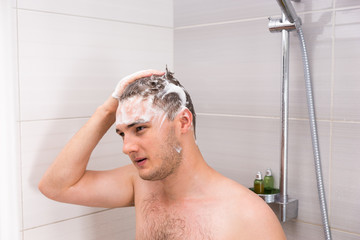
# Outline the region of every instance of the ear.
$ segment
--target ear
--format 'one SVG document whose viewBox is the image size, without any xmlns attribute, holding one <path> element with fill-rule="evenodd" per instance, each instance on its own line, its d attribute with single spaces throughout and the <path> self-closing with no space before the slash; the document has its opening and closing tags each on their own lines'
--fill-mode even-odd
<svg viewBox="0 0 360 240">
<path fill-rule="evenodd" d="M 193 116 L 191 112 L 188 108 L 184 108 L 178 115 L 180 125 L 180 129 L 181 133 L 186 133 L 192 129 L 192 126 Z"/>
</svg>

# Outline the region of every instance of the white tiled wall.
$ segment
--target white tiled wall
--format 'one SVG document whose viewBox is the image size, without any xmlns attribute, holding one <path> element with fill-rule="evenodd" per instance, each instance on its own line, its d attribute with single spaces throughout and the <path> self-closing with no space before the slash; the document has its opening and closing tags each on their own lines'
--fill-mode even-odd
<svg viewBox="0 0 360 240">
<path fill-rule="evenodd" d="M 89 0 L 85 1 L 79 0 L 50 0 L 46 1 L 40 0 L 18 0 L 18 8 L 23 9 L 41 11 L 55 13 L 102 19 L 120 21 L 130 23 L 168 27 L 173 28 L 173 1 L 159 0 L 143 1 L 145 0 L 120 0 L 116 1 L 112 0 L 104 0 L 100 1 L 94 0 Z"/>
<path fill-rule="evenodd" d="M 135 226 L 135 220 L 134 215 L 135 213 L 134 208 L 126 208 L 122 209 L 117 209 L 104 211 L 93 214 L 51 224 L 46 227 L 40 227 L 28 230 L 24 232 L 25 239 L 48 240 L 48 239 L 57 240 L 77 240 L 81 239 L 92 240 L 100 240 L 98 239 L 110 240 L 127 239 L 125 240 L 135 239 L 133 226 Z"/>
<path fill-rule="evenodd" d="M 266 17 L 271 16 L 280 15 L 279 8 L 276 0 L 272 1 L 267 1 L 263 0 L 254 2 L 252 1 L 245 1 L 225 0 L 221 1 L 213 0 L 200 0 L 192 1 L 188 0 L 182 1 L 178 0 L 174 0 L 175 18 L 174 23 L 176 27 L 187 26 L 201 24 L 206 24 L 241 20 Z M 295 4 L 298 11 L 306 11 L 323 10 L 332 8 L 332 0 L 319 0 L 315 1 L 309 0 L 302 0 Z M 356 0 L 346 0 L 349 2 L 356 2 Z"/>
<path fill-rule="evenodd" d="M 334 78 L 335 78 L 334 85 L 334 119 L 349 121 L 360 121 L 360 111 L 358 103 L 360 102 L 360 94 L 359 96 L 360 84 L 359 80 L 360 72 L 359 66 L 360 60 L 360 49 L 359 45 L 360 33 L 360 1 L 358 8 L 340 11 L 336 11 L 335 28 L 334 32 L 335 36 L 335 40 L 334 53 L 335 57 Z"/>
<path fill-rule="evenodd" d="M 22 120 L 45 119 L 89 116 L 97 104 L 107 97 L 120 78 L 124 75 L 141 69 L 154 67 L 163 69 L 172 58 L 173 30 L 168 28 L 143 25 L 65 15 L 24 10 L 19 10 L 19 42 L 21 111 Z"/>
<path fill-rule="evenodd" d="M 45 198 L 37 189 L 37 185 L 42 175 L 64 145 L 87 120 L 99 105 L 103 103 L 112 92 L 117 83 L 122 77 L 139 70 L 151 68 L 164 69 L 166 64 L 173 70 L 173 2 L 165 0 L 149 1 L 144 0 L 98 1 L 59 1 L 17 0 L 17 32 L 19 89 L 21 158 L 23 240 L 58 239 L 135 239 L 135 215 L 133 209 L 109 209 L 92 208 L 60 203 Z M 122 154 L 121 140 L 116 135 L 113 128 L 105 136 L 93 153 L 89 167 L 91 169 L 108 169 L 127 164 L 129 160 Z"/>
<path fill-rule="evenodd" d="M 358 185 L 350 184 L 358 180 L 358 172 L 360 168 L 360 163 L 359 159 L 360 153 L 359 147 L 360 137 L 360 124 L 356 123 L 347 123 L 334 123 L 333 128 L 333 140 L 332 144 L 333 158 L 332 165 L 335 170 L 332 171 L 331 198 L 332 203 L 331 211 L 333 226 L 337 228 L 352 232 L 358 233 L 360 228 L 360 222 L 359 215 L 360 211 L 359 206 L 359 200 L 360 194 Z"/>
<path fill-rule="evenodd" d="M 42 174 L 67 141 L 81 126 L 110 93 L 120 78 L 135 71 L 146 68 L 163 69 L 167 63 L 191 94 L 198 114 L 198 142 L 207 161 L 223 174 L 247 186 L 251 185 L 256 172 L 271 167 L 275 175 L 279 176 L 280 134 L 280 34 L 270 34 L 267 28 L 267 17 L 281 15 L 276 1 L 161 0 L 81 1 L 63 1 L 17 0 L 19 101 L 20 107 L 23 227 L 23 240 L 59 239 L 134 239 L 135 219 L 133 209 L 104 209 L 83 207 L 57 203 L 43 197 L 36 188 Z M 302 0 L 293 4 L 301 17 L 310 58 L 319 131 L 322 162 L 333 239 L 360 239 L 358 182 L 360 131 L 359 95 L 360 59 L 360 3 L 356 0 Z M 313 163 L 299 41 L 295 33 L 291 33 L 290 90 L 289 187 L 290 196 L 299 199 L 299 219 L 283 224 L 288 239 L 322 239 L 323 235 Z M 121 141 L 110 131 L 95 150 L 89 168 L 106 169 L 125 164 L 127 160 L 121 153 Z"/>
<path fill-rule="evenodd" d="M 281 36 L 277 33 L 269 33 L 267 24 L 269 16 L 280 16 L 280 10 L 275 0 L 271 1 L 265 0 L 256 1 L 174 0 L 175 17 L 174 48 L 176 74 L 191 94 L 198 114 L 198 143 L 208 163 L 225 175 L 247 186 L 251 186 L 257 171 L 272 167 L 278 185 L 280 163 L 280 84 Z M 337 240 L 350 239 L 360 239 L 360 224 L 359 219 L 360 209 L 358 176 L 360 167 L 359 163 L 360 127 L 360 33 L 360 2 L 356 0 L 324 0 L 318 1 L 302 0 L 293 4 L 302 20 L 313 79 L 314 96 L 318 121 L 318 129 L 325 187 L 333 238 Z M 289 196 L 299 200 L 299 214 L 297 219 L 283 224 L 288 240 L 313 239 L 324 239 L 316 183 L 307 110 L 301 55 L 297 34 L 292 31 L 290 39 L 290 112 L 289 135 Z"/>
</svg>

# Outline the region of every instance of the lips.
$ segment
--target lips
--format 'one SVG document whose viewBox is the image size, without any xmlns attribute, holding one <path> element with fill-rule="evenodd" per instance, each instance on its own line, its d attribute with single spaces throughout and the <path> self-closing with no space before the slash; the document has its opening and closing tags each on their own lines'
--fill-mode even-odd
<svg viewBox="0 0 360 240">
<path fill-rule="evenodd" d="M 136 165 L 141 166 L 143 166 L 146 162 L 147 158 L 139 158 L 135 159 L 135 161 Z"/>
</svg>

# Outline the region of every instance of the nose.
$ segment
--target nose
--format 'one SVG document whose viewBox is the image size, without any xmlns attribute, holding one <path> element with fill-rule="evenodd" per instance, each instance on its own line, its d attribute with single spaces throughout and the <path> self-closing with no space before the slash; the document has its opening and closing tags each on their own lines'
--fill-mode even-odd
<svg viewBox="0 0 360 240">
<path fill-rule="evenodd" d="M 123 153 L 127 155 L 129 155 L 134 152 L 137 152 L 138 150 L 138 145 L 136 141 L 135 140 L 125 136 L 124 138 L 123 145 Z"/>
</svg>

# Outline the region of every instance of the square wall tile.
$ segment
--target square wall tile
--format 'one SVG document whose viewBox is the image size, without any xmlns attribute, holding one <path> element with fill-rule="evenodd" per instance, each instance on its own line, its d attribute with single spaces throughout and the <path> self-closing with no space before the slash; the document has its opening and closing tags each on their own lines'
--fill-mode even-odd
<svg viewBox="0 0 360 240">
<path fill-rule="evenodd" d="M 360 6 L 360 2 L 356 0 L 336 0 L 335 2 L 335 6 L 336 8 L 347 7 Z"/>
<path fill-rule="evenodd" d="M 360 121 L 360 113 L 359 109 L 360 99 L 360 84 L 359 80 L 360 76 L 360 71 L 359 67 L 360 63 L 360 9 L 356 9 L 352 10 L 336 11 L 335 34 L 335 64 L 334 94 L 333 101 L 334 103 L 333 118 L 337 120 Z"/>
<path fill-rule="evenodd" d="M 279 120 L 273 119 L 262 119 L 227 116 L 205 115 L 201 114 L 197 116 L 197 142 L 205 160 L 215 169 L 225 176 L 234 180 L 247 187 L 252 187 L 257 172 L 261 171 L 264 175 L 267 168 L 271 168 L 275 179 L 275 185 L 278 186 L 280 163 L 279 157 L 280 155 L 279 135 L 280 129 Z"/>
<path fill-rule="evenodd" d="M 19 10 L 19 67 L 21 120 L 85 117 L 91 115 L 99 105 L 103 103 L 110 95 L 118 82 L 122 77 L 139 70 L 152 68 L 159 69 L 164 69 L 167 63 L 171 70 L 173 58 L 173 30 L 168 28 L 148 26 L 70 16 Z"/>
<path fill-rule="evenodd" d="M 279 117 L 280 113 L 281 63 L 281 33 L 270 33 L 267 26 L 268 19 L 244 22 L 182 29 L 175 30 L 175 65 L 177 77 L 181 81 L 191 94 L 195 107 L 199 113 L 214 113 L 238 115 Z M 330 119 L 331 87 L 331 38 L 332 34 L 331 27 L 331 13 L 320 13 L 303 16 L 304 26 L 304 32 L 308 45 L 308 54 L 312 72 L 315 103 L 317 115 L 319 119 Z M 290 91 L 289 95 L 290 117 L 308 118 L 307 105 L 303 67 L 299 41 L 296 34 L 292 32 L 290 43 Z"/>
<path fill-rule="evenodd" d="M 25 122 L 21 123 L 21 148 L 22 172 L 23 220 L 25 229 L 31 228 L 46 224 L 87 214 L 101 210 L 102 209 L 78 206 L 56 202 L 43 196 L 38 189 L 38 184 L 45 171 L 50 165 L 70 138 L 77 132 L 87 119 L 70 119 L 68 120 L 36 121 Z M 131 163 L 122 152 L 122 140 L 116 136 L 115 130 L 107 133 L 96 148 L 92 154 L 88 168 L 95 170 L 102 170 L 114 168 Z"/>
<path fill-rule="evenodd" d="M 261 0 L 257 1 L 245 1 L 225 0 L 221 1 L 211 0 L 199 0 L 195 1 L 187 0 L 174 0 L 174 9 L 175 27 L 187 26 L 191 25 L 212 23 L 245 19 L 281 15 L 281 11 L 276 1 Z M 319 10 L 324 9 L 328 9 L 332 7 L 332 0 L 319 0 L 315 1 L 309 0 L 303 0 L 299 2 L 291 2 L 297 12 Z"/>
<path fill-rule="evenodd" d="M 310 240 L 314 240 L 325 239 L 324 231 L 323 230 L 321 226 L 310 224 L 294 220 L 283 223 L 282 222 L 282 226 L 285 232 L 286 236 L 288 240 L 305 240 L 303 239 Z"/>
<path fill-rule="evenodd" d="M 78 0 L 64 0 L 60 1 L 52 0 L 47 1 L 37 0 L 18 0 L 18 8 L 35 10 L 72 15 L 83 16 L 95 18 L 108 19 L 126 22 L 130 22 L 148 25 L 155 25 L 169 27 L 173 27 L 173 2 L 166 0 L 149 1 L 145 0 L 122 0 L 118 1 L 106 0 L 101 1 L 91 0 L 84 1 Z"/>
<path fill-rule="evenodd" d="M 332 238 L 335 240 L 360 240 L 360 234 L 355 234 L 347 232 L 345 232 L 333 229 L 331 233 L 332 234 Z"/>
<path fill-rule="evenodd" d="M 360 212 L 360 195 L 358 181 L 360 165 L 359 157 L 360 153 L 359 144 L 360 146 L 360 124 L 344 123 L 334 123 L 333 128 L 332 155 L 332 166 L 331 181 L 332 185 L 331 190 L 331 217 L 330 221 L 333 227 L 342 230 L 355 233 L 360 235 L 360 220 L 359 216 Z"/>
<path fill-rule="evenodd" d="M 46 240 L 50 239 L 55 240 L 86 240 L 97 240 L 101 239 L 112 240 L 116 240 L 120 239 L 125 240 L 135 240 L 135 212 L 134 208 L 119 208 L 100 212 L 81 217 L 55 223 L 24 231 L 24 240 Z"/>
<path fill-rule="evenodd" d="M 288 165 L 288 193 L 290 198 L 298 199 L 299 202 L 298 215 L 297 219 L 303 221 L 314 224 L 322 224 L 322 220 L 320 208 L 317 184 L 314 159 L 309 121 L 294 120 L 289 122 Z M 318 138 L 323 181 L 327 206 L 329 209 L 329 199 L 330 195 L 329 180 L 329 164 L 330 158 L 329 154 L 330 136 L 330 122 L 321 122 L 317 121 Z"/>
<path fill-rule="evenodd" d="M 250 1 L 242 1 L 242 2 L 231 0 L 215 1 L 217 0 L 199 0 L 195 1 L 187 0 L 174 0 L 174 26 L 179 27 L 192 25 L 213 23 L 259 17 L 266 17 L 274 15 L 280 15 L 280 9 L 276 2 L 277 1 L 269 1 L 263 0 L 254 2 Z"/>
<path fill-rule="evenodd" d="M 302 27 L 309 63 L 312 86 L 316 115 L 318 119 L 323 119 L 330 120 L 331 103 L 332 49 L 332 14 L 329 12 L 325 12 L 321 13 L 317 13 L 301 15 L 299 14 L 303 22 Z M 301 47 L 298 33 L 294 30 L 290 35 L 290 55 L 289 78 L 289 107 L 290 117 L 299 118 L 308 118 L 308 107 L 303 66 Z"/>
<path fill-rule="evenodd" d="M 177 77 L 187 89 L 192 97 L 197 112 L 201 113 L 261 116 L 279 116 L 280 95 L 280 35 L 269 33 L 267 26 L 267 19 L 254 21 L 192 28 L 175 30 L 175 72 Z"/>
<path fill-rule="evenodd" d="M 299 1 L 291 1 L 292 4 L 297 14 L 300 14 L 302 12 L 317 11 L 331 9 L 333 6 L 333 0 L 322 0 L 318 1 L 308 0 L 301 0 Z"/>
</svg>

